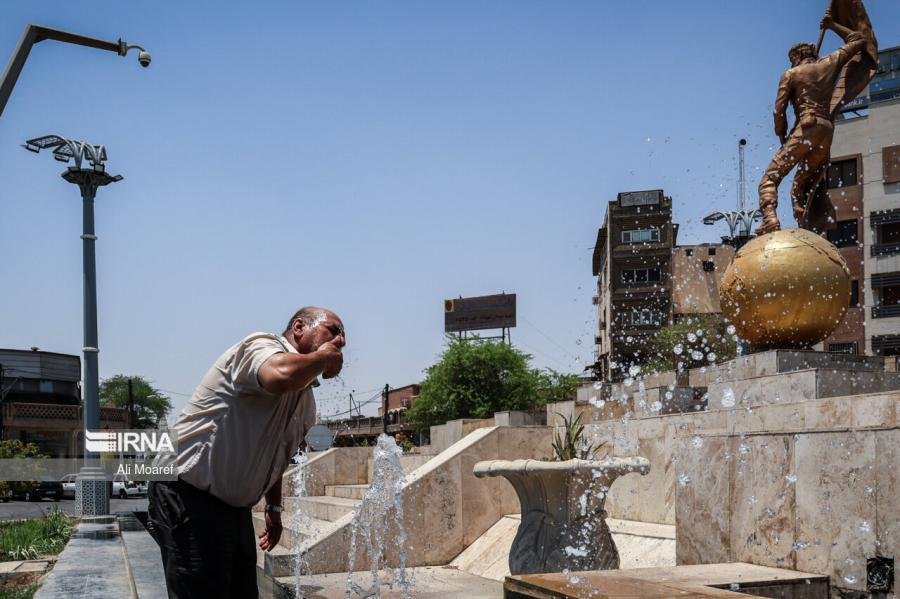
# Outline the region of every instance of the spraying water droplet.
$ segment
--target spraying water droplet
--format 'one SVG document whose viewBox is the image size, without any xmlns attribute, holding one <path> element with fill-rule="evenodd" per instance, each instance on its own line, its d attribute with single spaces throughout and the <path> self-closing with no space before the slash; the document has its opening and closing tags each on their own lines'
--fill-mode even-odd
<svg viewBox="0 0 900 599">
<path fill-rule="evenodd" d="M 735 404 L 735 398 L 734 391 L 730 387 L 726 387 L 723 391 L 722 398 L 722 406 L 726 408 L 732 408 Z"/>
</svg>

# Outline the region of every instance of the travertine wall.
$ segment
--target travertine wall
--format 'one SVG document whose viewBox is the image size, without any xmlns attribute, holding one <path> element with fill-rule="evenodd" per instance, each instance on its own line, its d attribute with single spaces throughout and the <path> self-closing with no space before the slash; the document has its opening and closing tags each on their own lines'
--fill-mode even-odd
<svg viewBox="0 0 900 599">
<path fill-rule="evenodd" d="M 684 483 L 676 486 L 677 558 L 679 565 L 739 561 L 830 575 L 833 588 L 866 591 L 866 559 L 878 555 L 896 558 L 900 552 L 900 430 L 896 425 L 896 410 L 900 402 L 894 397 L 894 426 L 887 428 L 839 428 L 800 432 L 700 435 L 700 442 L 690 438 L 679 439 L 679 473 Z M 849 426 L 854 422 L 853 407 L 835 406 L 821 410 L 813 417 L 840 420 Z M 886 416 L 886 402 L 880 401 L 868 406 Z M 862 418 L 870 422 L 881 419 L 870 413 Z"/>
<path fill-rule="evenodd" d="M 480 428 L 485 428 L 494 426 L 495 422 L 493 418 L 487 419 L 461 419 L 450 421 L 444 424 L 430 427 L 430 444 L 421 448 L 422 455 L 437 455 L 452 445 L 460 440 L 471 432 Z"/>
</svg>

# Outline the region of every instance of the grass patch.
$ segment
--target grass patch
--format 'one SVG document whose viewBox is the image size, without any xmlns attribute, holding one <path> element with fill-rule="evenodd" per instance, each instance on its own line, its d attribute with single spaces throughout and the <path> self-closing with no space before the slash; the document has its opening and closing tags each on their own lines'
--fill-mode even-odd
<svg viewBox="0 0 900 599">
<path fill-rule="evenodd" d="M 0 587 L 0 599 L 32 599 L 34 596 L 39 586 L 38 584 L 28 584 L 30 585 L 19 587 Z"/>
<path fill-rule="evenodd" d="M 19 522 L 0 523 L 0 561 L 6 561 L 36 559 L 42 556 L 59 554 L 69 539 L 74 528 L 75 519 L 62 512 L 58 507 L 54 506 L 40 518 L 32 519 Z M 0 599 L 4 599 L 6 595 L 0 595 Z"/>
</svg>

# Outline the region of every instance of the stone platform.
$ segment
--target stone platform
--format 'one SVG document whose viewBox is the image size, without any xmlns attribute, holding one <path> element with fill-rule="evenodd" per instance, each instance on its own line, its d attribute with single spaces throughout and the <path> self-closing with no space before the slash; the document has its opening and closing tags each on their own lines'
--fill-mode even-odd
<svg viewBox="0 0 900 599">
<path fill-rule="evenodd" d="M 504 599 L 623 599 L 720 598 L 763 597 L 801 599 L 818 599 L 829 596 L 828 577 L 818 575 L 740 563 L 699 565 L 667 568 L 647 568 L 624 571 L 620 570 L 512 576 L 507 578 L 504 587 Z"/>
<path fill-rule="evenodd" d="M 418 599 L 499 599 L 503 595 L 502 583 L 469 574 L 448 566 L 409 568 L 407 572 L 411 585 L 411 595 Z M 347 599 L 347 573 L 333 573 L 304 577 L 301 588 L 305 599 Z M 293 576 L 276 579 L 274 586 L 267 588 L 260 587 L 260 599 L 295 599 Z M 352 594 L 351 597 L 375 597 L 375 589 L 369 589 L 371 581 L 369 572 L 358 572 L 353 575 L 354 583 L 370 591 L 374 594 Z M 399 589 L 384 585 L 378 589 L 378 596 L 382 599 L 398 599 L 403 596 Z"/>
</svg>

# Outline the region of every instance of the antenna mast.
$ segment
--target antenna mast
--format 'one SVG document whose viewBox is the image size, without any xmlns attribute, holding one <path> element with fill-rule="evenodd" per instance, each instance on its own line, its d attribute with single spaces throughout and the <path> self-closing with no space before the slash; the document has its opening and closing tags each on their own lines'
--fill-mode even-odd
<svg viewBox="0 0 900 599">
<path fill-rule="evenodd" d="M 738 197 L 737 208 L 739 211 L 743 211 L 745 206 L 745 168 L 744 149 L 747 142 L 743 137 L 739 141 L 739 169 L 738 192 Z"/>
</svg>

